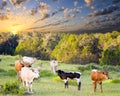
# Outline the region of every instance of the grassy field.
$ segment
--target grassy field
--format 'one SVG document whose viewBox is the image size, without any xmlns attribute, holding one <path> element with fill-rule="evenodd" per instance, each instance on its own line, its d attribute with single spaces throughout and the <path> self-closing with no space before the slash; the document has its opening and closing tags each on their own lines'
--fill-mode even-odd
<svg viewBox="0 0 120 96">
<path fill-rule="evenodd" d="M 115 71 L 109 71 L 109 74 L 111 78 L 110 80 L 105 80 L 103 83 L 103 93 L 100 93 L 99 85 L 98 85 L 96 94 L 93 92 L 92 81 L 90 79 L 90 70 L 88 69 L 84 70 L 86 69 L 80 71 L 80 67 L 84 67 L 83 66 L 70 64 L 66 64 L 60 63 L 58 67 L 58 69 L 61 69 L 65 71 L 79 71 L 82 73 L 82 81 L 81 90 L 79 91 L 77 90 L 77 86 L 75 81 L 70 81 L 69 86 L 69 88 L 67 89 L 64 88 L 64 84 L 58 77 L 58 76 L 53 74 L 50 69 L 49 62 L 50 61 L 41 61 L 43 62 L 43 66 L 41 71 L 40 73 L 40 77 L 39 79 L 34 81 L 33 84 L 33 89 L 35 93 L 36 94 L 30 95 L 33 96 L 120 96 L 120 70 L 119 72 Z M 0 67 L 0 85 L 2 85 L 7 82 L 17 81 L 16 73 L 14 69 L 14 64 L 15 60 L 19 60 L 21 58 L 18 56 L 13 56 L 15 57 L 7 56 L 1 56 Z M 37 60 L 37 62 L 35 62 L 34 67 L 37 67 L 41 60 Z M 8 94 L 6 95 L 4 95 L 4 96 L 16 96 L 18 95 Z M 1 96 L 3 96 L 3 95 L 1 92 L 0 95 Z M 30 96 L 28 95 L 23 95 L 26 96 Z M 20 85 L 21 86 L 22 86 L 21 82 Z M 117 66 L 119 67 L 118 70 L 120 67 L 120 66 Z M 100 65 L 99 67 L 101 67 Z M 115 68 L 117 69 L 117 67 Z"/>
</svg>

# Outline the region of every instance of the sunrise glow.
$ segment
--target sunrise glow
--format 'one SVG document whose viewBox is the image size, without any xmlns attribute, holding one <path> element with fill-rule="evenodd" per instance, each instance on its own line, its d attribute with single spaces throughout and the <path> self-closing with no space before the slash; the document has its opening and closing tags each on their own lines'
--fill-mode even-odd
<svg viewBox="0 0 120 96">
<path fill-rule="evenodd" d="M 16 34 L 19 32 L 35 31 L 42 32 L 87 32 L 91 31 L 92 32 L 101 31 L 101 32 L 114 30 L 115 29 L 120 29 L 119 24 L 120 24 L 119 19 L 120 21 L 120 4 L 119 0 L 105 0 L 107 1 L 101 0 L 71 0 L 68 2 L 65 0 L 0 0 L 0 32 L 13 32 L 11 33 Z"/>
</svg>

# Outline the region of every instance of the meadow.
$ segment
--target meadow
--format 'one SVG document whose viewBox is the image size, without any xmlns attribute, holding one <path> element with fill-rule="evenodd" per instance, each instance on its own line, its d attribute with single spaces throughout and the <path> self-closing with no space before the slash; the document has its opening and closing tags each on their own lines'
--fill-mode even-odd
<svg viewBox="0 0 120 96">
<path fill-rule="evenodd" d="M 33 91 L 36 93 L 30 96 L 120 96 L 120 66 L 103 66 L 91 64 L 89 65 L 69 64 L 59 63 L 58 69 L 61 69 L 65 71 L 78 71 L 82 73 L 81 79 L 82 81 L 81 89 L 79 92 L 77 89 L 76 81 L 73 81 L 75 80 L 69 82 L 69 88 L 67 89 L 64 88 L 64 84 L 57 75 L 58 74 L 53 74 L 50 69 L 49 62 L 50 61 L 42 61 L 43 63 L 42 69 L 40 72 L 40 78 L 36 80 L 34 80 L 33 85 Z M 17 76 L 14 67 L 14 62 L 21 59 L 21 57 L 17 56 L 7 56 L 1 55 L 0 58 L 1 59 L 0 64 L 0 85 L 4 85 L 6 82 L 10 82 L 17 81 Z M 106 69 L 109 70 L 109 74 L 110 78 L 109 80 L 104 80 L 103 83 L 103 93 L 100 92 L 100 90 L 99 85 L 98 85 L 96 94 L 93 92 L 93 88 L 91 79 L 90 78 L 90 71 L 94 68 L 96 68 L 102 70 Z M 19 96 L 16 94 L 4 94 L 0 92 L 0 96 Z M 41 61 L 41 60 L 37 60 L 34 65 L 36 68 Z M 22 89 L 22 84 L 23 83 L 19 82 L 19 85 Z M 20 96 L 29 96 L 29 95 L 24 94 Z M 0 88 L 1 91 L 3 89 L 1 88 Z"/>
</svg>

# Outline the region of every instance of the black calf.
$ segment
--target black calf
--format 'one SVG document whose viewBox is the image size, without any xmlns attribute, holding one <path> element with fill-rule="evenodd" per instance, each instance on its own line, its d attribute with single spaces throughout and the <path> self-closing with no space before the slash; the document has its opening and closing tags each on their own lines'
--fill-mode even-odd
<svg viewBox="0 0 120 96">
<path fill-rule="evenodd" d="M 80 90 L 81 84 L 81 73 L 79 72 L 65 72 L 61 70 L 57 70 L 56 73 L 58 73 L 58 75 L 65 83 L 65 88 L 68 88 L 68 79 L 76 79 L 77 81 L 78 86 L 78 90 Z"/>
</svg>

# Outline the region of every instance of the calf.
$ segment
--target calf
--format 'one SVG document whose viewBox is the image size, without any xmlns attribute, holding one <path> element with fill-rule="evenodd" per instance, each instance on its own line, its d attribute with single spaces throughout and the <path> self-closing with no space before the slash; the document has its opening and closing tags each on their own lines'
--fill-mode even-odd
<svg viewBox="0 0 120 96">
<path fill-rule="evenodd" d="M 65 84 L 65 88 L 68 88 L 68 81 L 69 79 L 73 79 L 77 80 L 78 90 L 80 90 L 81 86 L 81 73 L 79 72 L 65 72 L 61 70 L 57 70 L 56 72 L 57 72 L 59 77 L 63 80 Z"/>
<path fill-rule="evenodd" d="M 95 69 L 93 71 L 92 69 L 91 75 L 91 79 L 93 82 L 94 92 L 96 92 L 97 83 L 101 85 L 100 86 L 101 92 L 103 92 L 102 87 L 102 82 L 104 79 L 108 79 L 108 72 L 106 71 L 102 72 Z"/>
<path fill-rule="evenodd" d="M 50 65 L 51 69 L 55 75 L 57 69 L 58 63 L 59 62 L 55 60 L 51 60 L 53 61 L 50 61 Z"/>
<path fill-rule="evenodd" d="M 20 75 L 21 68 L 25 66 L 30 67 L 31 67 L 31 66 L 24 62 L 20 60 L 16 60 L 18 61 L 15 61 L 15 69 L 17 73 L 18 79 L 19 80 L 21 80 Z"/>
<path fill-rule="evenodd" d="M 34 79 L 34 78 L 38 78 L 39 76 L 40 67 L 39 67 L 35 69 L 31 69 L 28 67 L 23 67 L 20 72 L 20 75 L 22 80 L 23 86 L 29 87 L 28 88 L 28 92 L 32 92 L 32 83 Z"/>
</svg>

